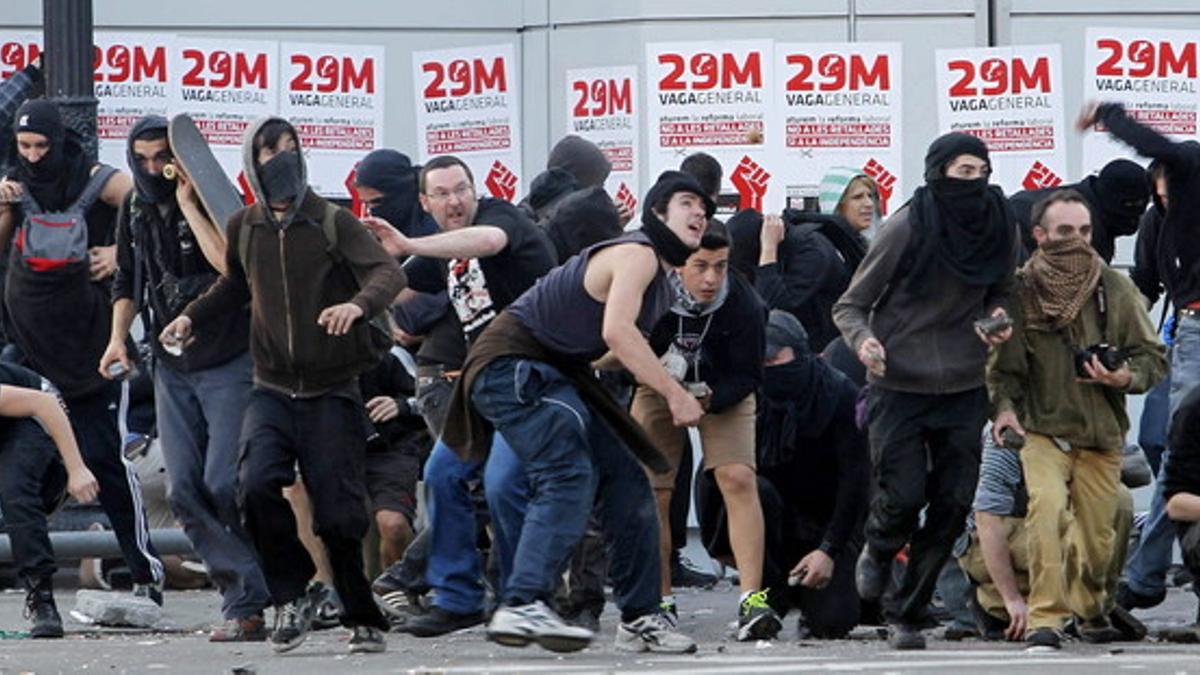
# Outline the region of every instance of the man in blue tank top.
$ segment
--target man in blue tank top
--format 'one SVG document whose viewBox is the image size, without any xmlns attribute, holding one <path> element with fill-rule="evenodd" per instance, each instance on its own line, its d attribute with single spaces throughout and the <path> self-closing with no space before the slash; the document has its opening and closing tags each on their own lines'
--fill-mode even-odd
<svg viewBox="0 0 1200 675">
<path fill-rule="evenodd" d="M 488 640 L 519 647 L 534 642 L 553 651 L 573 651 L 587 647 L 593 636 L 590 630 L 568 626 L 548 607 L 558 576 L 583 532 L 594 502 L 598 499 L 605 538 L 610 552 L 615 601 L 622 612 L 616 646 L 625 651 L 694 652 L 696 643 L 677 631 L 671 618 L 660 610 L 658 527 L 651 489 L 637 458 L 659 471 L 668 469 L 664 458 L 625 411 L 610 398 L 593 374 L 591 363 L 607 353 L 666 400 L 676 427 L 695 426 L 703 413 L 700 403 L 664 370 L 645 338 L 674 299 L 667 275 L 697 248 L 714 205 L 692 177 L 673 171 L 662 175 L 645 199 L 642 230 L 592 246 L 547 275 L 495 319 L 473 345 L 449 410 L 442 441 L 463 454 L 477 456 L 486 450 L 486 433 L 493 428 L 503 434 L 525 466 L 531 494 L 526 504 L 491 504 L 498 541 L 511 546 L 511 573 L 501 581 L 501 602 L 488 627 Z"/>
</svg>

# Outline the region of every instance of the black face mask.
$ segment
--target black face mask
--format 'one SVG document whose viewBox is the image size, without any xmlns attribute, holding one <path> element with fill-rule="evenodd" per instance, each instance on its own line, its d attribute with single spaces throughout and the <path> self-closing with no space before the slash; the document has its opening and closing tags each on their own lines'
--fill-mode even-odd
<svg viewBox="0 0 1200 675">
<path fill-rule="evenodd" d="M 805 391 L 809 384 L 809 378 L 803 363 L 798 360 L 794 360 L 787 363 L 764 367 L 763 391 L 768 399 L 778 401 L 789 401 L 799 399 L 810 392 Z"/>
<path fill-rule="evenodd" d="M 165 202 L 175 192 L 175 184 L 161 175 L 150 174 L 139 166 L 135 170 L 134 178 L 138 196 L 147 202 L 157 204 Z"/>
<path fill-rule="evenodd" d="M 943 177 L 928 182 L 928 186 L 933 193 L 941 210 L 960 222 L 981 219 L 986 213 L 989 204 L 985 198 L 989 184 L 987 178 L 963 179 Z"/>
<path fill-rule="evenodd" d="M 266 200 L 270 204 L 279 204 L 292 201 L 302 194 L 306 186 L 302 174 L 302 159 L 299 151 L 287 151 L 277 154 L 260 167 L 259 174 Z"/>
</svg>

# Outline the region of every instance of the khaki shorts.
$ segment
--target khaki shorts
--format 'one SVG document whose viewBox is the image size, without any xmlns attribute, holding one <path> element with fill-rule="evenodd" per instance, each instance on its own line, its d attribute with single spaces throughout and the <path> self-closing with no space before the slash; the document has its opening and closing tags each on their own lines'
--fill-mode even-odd
<svg viewBox="0 0 1200 675">
<path fill-rule="evenodd" d="M 702 445 L 704 466 L 706 470 L 730 464 L 742 464 L 755 469 L 755 444 L 756 402 L 755 395 L 751 394 L 732 407 L 718 414 L 706 414 L 700 419 L 699 430 Z M 670 489 L 674 487 L 676 475 L 681 462 L 686 430 L 674 426 L 670 409 L 665 399 L 648 387 L 639 386 L 635 394 L 631 410 L 632 417 L 641 425 L 655 445 L 666 457 L 671 467 L 670 473 L 660 474 L 646 470 L 653 489 Z"/>
</svg>

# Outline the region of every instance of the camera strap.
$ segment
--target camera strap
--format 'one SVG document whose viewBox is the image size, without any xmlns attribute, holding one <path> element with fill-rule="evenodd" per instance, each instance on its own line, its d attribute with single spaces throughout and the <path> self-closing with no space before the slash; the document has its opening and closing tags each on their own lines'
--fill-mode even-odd
<svg viewBox="0 0 1200 675">
<path fill-rule="evenodd" d="M 1107 295 L 1102 278 L 1098 283 L 1095 291 L 1097 303 L 1099 324 L 1101 336 L 1100 343 L 1108 343 L 1107 320 Z M 1059 330 L 1060 337 L 1065 345 L 1073 351 L 1079 347 L 1070 339 L 1069 332 L 1069 327 Z"/>
</svg>

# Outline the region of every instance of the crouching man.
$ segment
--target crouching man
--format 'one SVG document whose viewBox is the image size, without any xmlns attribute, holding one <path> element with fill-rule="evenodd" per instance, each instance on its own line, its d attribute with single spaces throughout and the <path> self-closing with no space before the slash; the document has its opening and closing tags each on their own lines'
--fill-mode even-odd
<svg viewBox="0 0 1200 675">
<path fill-rule="evenodd" d="M 1125 393 L 1143 393 L 1163 377 L 1166 367 L 1164 351 L 1131 281 L 1107 267 L 1091 247 L 1092 213 L 1082 196 L 1071 189 L 1054 192 L 1035 207 L 1031 219 L 1038 248 L 1018 274 L 1018 291 L 1009 309 L 1014 321 L 1013 338 L 990 353 L 988 367 L 988 390 L 996 414 L 992 433 L 997 443 L 1018 447 L 1029 501 L 1025 523 L 1029 572 L 1028 626 L 1024 638 L 1032 645 L 1058 647 L 1067 620 L 1074 613 L 1080 638 L 1097 643 L 1118 637 L 1105 612 L 1108 563 L 1113 556 L 1123 440 L 1129 424 L 1125 409 Z"/>
</svg>

